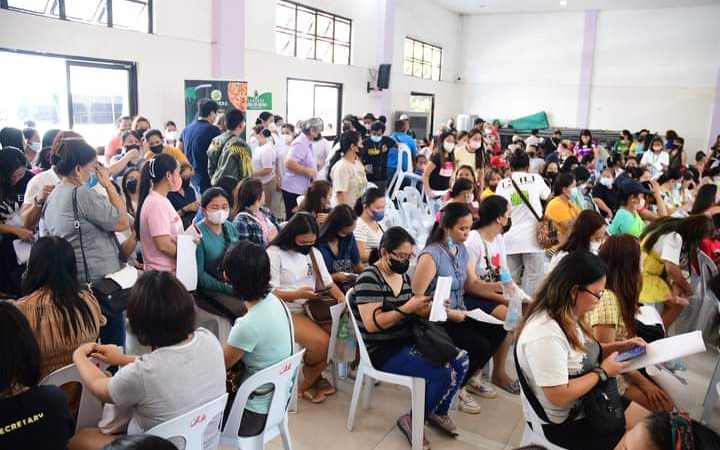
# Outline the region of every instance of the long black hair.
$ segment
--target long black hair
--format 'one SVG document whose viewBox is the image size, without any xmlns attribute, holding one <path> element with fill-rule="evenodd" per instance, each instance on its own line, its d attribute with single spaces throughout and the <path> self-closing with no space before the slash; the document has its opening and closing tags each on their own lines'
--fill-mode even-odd
<svg viewBox="0 0 720 450">
<path fill-rule="evenodd" d="M 484 199 L 480 204 L 478 213 L 479 217 L 473 224 L 472 229 L 475 230 L 482 228 L 491 224 L 508 212 L 509 202 L 503 197 L 499 195 L 491 195 Z"/>
<path fill-rule="evenodd" d="M 263 192 L 263 186 L 261 180 L 258 178 L 246 178 L 241 181 L 236 189 L 235 196 L 234 208 L 232 212 L 232 216 L 235 217 L 235 216 L 261 199 Z"/>
<path fill-rule="evenodd" d="M 6 301 L 0 301 L 0 362 L 0 392 L 4 393 L 14 386 L 32 387 L 38 385 L 41 375 L 41 353 L 36 339 L 26 318 L 18 308 Z"/>
<path fill-rule="evenodd" d="M 365 192 L 362 197 L 358 198 L 354 207 L 354 212 L 358 217 L 362 215 L 365 206 L 369 207 L 376 201 L 381 198 L 385 198 L 385 192 L 377 187 L 369 187 Z"/>
<path fill-rule="evenodd" d="M 339 238 L 338 231 L 356 224 L 357 216 L 351 207 L 344 204 L 340 204 L 333 208 L 328 215 L 327 220 L 322 229 L 319 237 L 319 241 L 326 242 L 332 241 Z"/>
<path fill-rule="evenodd" d="M 327 180 L 315 180 L 310 184 L 298 209 L 298 211 L 303 211 L 315 214 L 322 213 L 327 211 L 327 205 L 322 204 L 322 199 L 329 197 L 332 186 Z"/>
<path fill-rule="evenodd" d="M 298 235 L 310 233 L 319 236 L 318 226 L 314 217 L 309 213 L 303 211 L 295 214 L 279 232 L 277 236 L 267 246 L 276 246 L 286 251 L 293 250 L 296 246 L 295 239 Z"/>
<path fill-rule="evenodd" d="M 23 151 L 14 147 L 3 147 L 0 151 L 0 200 L 8 199 L 12 195 L 13 189 L 11 183 L 11 179 L 14 172 L 18 169 L 27 165 L 27 161 Z"/>
<path fill-rule="evenodd" d="M 690 215 L 697 214 L 702 214 L 714 204 L 717 193 L 717 185 L 713 183 L 709 184 L 702 185 L 698 190 L 697 195 L 692 207 L 689 213 Z"/>
<path fill-rule="evenodd" d="M 166 174 L 174 172 L 179 166 L 177 161 L 172 155 L 161 153 L 154 158 L 144 163 L 142 167 L 140 180 L 138 206 L 136 212 L 135 229 L 136 235 L 140 236 L 141 211 L 145 200 L 149 194 L 152 185 L 160 182 L 165 178 Z"/>
<path fill-rule="evenodd" d="M 361 135 L 356 131 L 353 130 L 342 133 L 339 140 L 340 146 L 336 151 L 330 161 L 328 165 L 327 175 L 328 181 L 332 182 L 331 173 L 334 166 L 345 154 L 353 145 L 357 145 L 360 139 L 361 139 Z"/>
<path fill-rule="evenodd" d="M 606 224 L 601 215 L 592 210 L 583 210 L 578 216 L 574 222 L 567 240 L 557 250 L 562 251 L 571 252 L 579 250 L 589 250 L 591 236 Z"/>
<path fill-rule="evenodd" d="M 60 319 L 59 329 L 50 334 L 50 339 L 70 342 L 85 329 L 96 331 L 96 325 L 91 311 L 87 304 L 80 295 L 80 288 L 77 276 L 76 256 L 71 244 L 65 239 L 55 236 L 49 236 L 41 238 L 33 244 L 29 258 L 27 271 L 22 281 L 22 289 L 25 296 L 43 289 L 49 293 L 53 305 L 59 312 L 56 317 Z M 37 324 L 48 317 L 48 313 L 43 306 L 35 311 Z"/>
<path fill-rule="evenodd" d="M 466 203 L 448 203 L 443 208 L 441 212 L 441 220 L 435 223 L 429 236 L 426 242 L 426 246 L 436 243 L 441 243 L 445 241 L 446 235 L 446 230 L 454 227 L 461 218 L 471 215 L 471 212 Z"/>
<path fill-rule="evenodd" d="M 646 253 L 650 252 L 660 237 L 666 234 L 674 232 L 678 233 L 682 238 L 682 245 L 681 254 L 689 260 L 695 257 L 698 248 L 703 238 L 712 236 L 714 232 L 714 226 L 711 218 L 701 214 L 697 214 L 682 218 L 668 217 L 663 217 L 650 224 L 643 232 L 640 237 L 643 249 Z"/>
</svg>

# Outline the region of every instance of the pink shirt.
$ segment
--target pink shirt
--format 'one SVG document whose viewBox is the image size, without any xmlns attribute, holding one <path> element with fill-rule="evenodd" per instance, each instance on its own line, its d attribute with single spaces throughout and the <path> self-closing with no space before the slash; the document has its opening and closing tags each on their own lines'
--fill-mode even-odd
<svg viewBox="0 0 720 450">
<path fill-rule="evenodd" d="M 153 238 L 159 236 L 169 236 L 174 243 L 177 239 L 177 235 L 182 231 L 182 221 L 170 202 L 167 198 L 152 190 L 143 203 L 140 220 L 140 240 L 144 262 L 144 270 L 155 270 L 175 273 L 176 267 L 176 258 L 168 256 L 158 248 Z"/>
</svg>

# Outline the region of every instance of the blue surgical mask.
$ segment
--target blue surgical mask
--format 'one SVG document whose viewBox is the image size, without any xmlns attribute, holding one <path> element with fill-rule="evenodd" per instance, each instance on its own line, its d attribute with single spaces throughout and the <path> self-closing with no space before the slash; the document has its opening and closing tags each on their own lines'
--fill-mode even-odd
<svg viewBox="0 0 720 450">
<path fill-rule="evenodd" d="M 571 197 L 575 197 L 579 195 L 579 191 L 577 187 L 572 187 L 570 191 L 570 195 Z"/>
<path fill-rule="evenodd" d="M 680 182 L 676 182 L 674 186 L 674 190 L 678 190 L 677 191 L 681 190 L 682 186 L 682 183 Z"/>
<path fill-rule="evenodd" d="M 377 222 L 379 222 L 383 220 L 384 218 L 384 210 L 381 210 L 377 211 L 372 211 L 372 219 Z"/>
<path fill-rule="evenodd" d="M 452 238 L 448 237 L 448 241 L 447 243 L 449 250 L 454 251 L 458 246 L 457 244 Z"/>
<path fill-rule="evenodd" d="M 382 136 L 372 135 L 371 134 L 370 139 L 373 141 L 371 142 L 377 143 L 381 142 L 382 138 Z"/>
<path fill-rule="evenodd" d="M 603 177 L 599 179 L 600 184 L 601 184 L 607 187 L 608 187 L 612 186 L 613 182 L 613 179 L 609 177 Z"/>
<path fill-rule="evenodd" d="M 90 177 L 86 182 L 85 180 L 85 185 L 89 188 L 93 188 L 98 182 L 97 176 L 95 172 L 92 172 Z"/>
<path fill-rule="evenodd" d="M 42 147 L 41 143 L 39 142 L 32 142 L 30 145 L 33 151 L 37 152 L 41 151 Z"/>
</svg>

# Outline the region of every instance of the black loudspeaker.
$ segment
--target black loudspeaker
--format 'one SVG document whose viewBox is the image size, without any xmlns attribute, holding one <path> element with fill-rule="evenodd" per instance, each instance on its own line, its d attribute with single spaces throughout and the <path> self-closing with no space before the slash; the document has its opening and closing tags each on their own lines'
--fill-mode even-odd
<svg viewBox="0 0 720 450">
<path fill-rule="evenodd" d="M 377 81 L 377 85 L 378 89 L 385 89 L 389 88 L 391 64 L 382 64 L 379 65 Z"/>
</svg>

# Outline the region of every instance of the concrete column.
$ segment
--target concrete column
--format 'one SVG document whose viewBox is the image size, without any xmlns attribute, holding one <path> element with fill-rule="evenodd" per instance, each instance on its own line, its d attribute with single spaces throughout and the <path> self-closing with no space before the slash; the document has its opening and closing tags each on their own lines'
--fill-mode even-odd
<svg viewBox="0 0 720 450">
<path fill-rule="evenodd" d="M 245 46 L 246 0 L 212 0 L 212 78 L 243 80 L 245 76 Z"/>
<path fill-rule="evenodd" d="M 714 101 L 712 111 L 712 116 L 709 131 L 710 134 L 708 139 L 709 141 L 709 146 L 714 145 L 716 141 L 717 136 L 720 135 L 720 67 L 719 65 L 716 82 Z"/>
<path fill-rule="evenodd" d="M 587 10 L 585 14 L 584 32 L 582 52 L 576 120 L 576 127 L 583 128 L 588 128 L 590 108 L 590 99 L 592 84 L 592 76 L 594 60 L 594 54 L 597 26 L 598 10 Z"/>
</svg>

